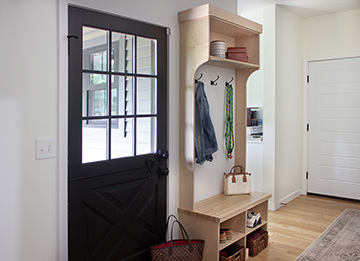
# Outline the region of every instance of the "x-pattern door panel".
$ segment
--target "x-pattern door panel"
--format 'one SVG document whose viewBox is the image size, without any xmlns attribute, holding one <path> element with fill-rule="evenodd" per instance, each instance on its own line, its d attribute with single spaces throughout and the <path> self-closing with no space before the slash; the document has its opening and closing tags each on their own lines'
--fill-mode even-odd
<svg viewBox="0 0 360 261">
<path fill-rule="evenodd" d="M 158 232 L 163 230 L 163 225 L 157 223 L 158 215 L 161 215 L 161 211 L 157 211 L 165 207 L 166 202 L 161 191 L 165 189 L 165 182 L 158 182 L 158 178 L 154 175 L 148 174 L 146 169 L 140 169 L 122 173 L 118 173 L 110 175 L 105 179 L 103 177 L 88 179 L 84 181 L 73 182 L 69 184 L 70 197 L 84 199 L 71 204 L 70 213 L 82 217 L 78 221 L 71 224 L 75 227 L 70 229 L 83 229 L 78 233 L 79 237 L 72 237 L 70 242 L 77 250 L 81 249 L 84 251 L 75 251 L 83 256 L 71 256 L 76 260 L 99 260 L 103 253 L 109 253 L 105 260 L 121 260 L 125 257 L 133 255 L 147 248 L 149 244 L 156 244 L 163 235 Z M 84 234 L 90 235 L 85 239 L 80 235 Z"/>
</svg>

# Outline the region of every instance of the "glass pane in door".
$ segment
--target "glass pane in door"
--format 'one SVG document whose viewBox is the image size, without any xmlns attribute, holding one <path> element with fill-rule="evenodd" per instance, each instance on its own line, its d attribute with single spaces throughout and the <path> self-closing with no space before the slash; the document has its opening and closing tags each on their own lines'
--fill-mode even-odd
<svg viewBox="0 0 360 261">
<path fill-rule="evenodd" d="M 112 89 L 111 114 L 114 115 L 118 116 L 129 115 L 133 115 L 133 77 L 123 76 L 118 76 L 114 75 L 114 80 L 112 84 Z"/>
<path fill-rule="evenodd" d="M 109 32 L 107 30 L 103 30 L 91 27 L 83 26 L 83 69 L 88 70 L 103 71 L 107 71 L 108 51 L 108 37 Z"/>
<path fill-rule="evenodd" d="M 82 113 L 83 117 L 96 116 L 104 116 L 108 114 L 108 105 L 107 101 L 108 91 L 107 93 L 108 85 L 107 80 L 108 76 L 103 74 L 97 74 L 83 73 L 83 78 L 82 101 Z"/>
<path fill-rule="evenodd" d="M 107 159 L 107 130 L 108 120 L 104 119 L 102 120 L 83 120 L 82 129 L 82 163 L 86 163 L 105 160 Z"/>
<path fill-rule="evenodd" d="M 157 73 L 157 41 L 153 39 L 150 39 L 141 37 L 137 37 L 137 73 L 139 74 L 156 75 Z"/>
<path fill-rule="evenodd" d="M 146 117 L 142 118 L 137 118 L 137 127 L 136 132 L 137 136 L 136 143 L 136 154 L 139 155 L 151 153 L 155 153 L 157 148 L 157 139 L 156 141 L 157 133 L 157 128 L 156 123 L 157 118 L 155 117 Z"/>
<path fill-rule="evenodd" d="M 111 157 L 112 159 L 116 158 L 120 158 L 134 156 L 133 126 L 133 122 L 134 122 L 132 118 L 123 118 L 119 119 L 112 119 L 111 134 Z"/>
<path fill-rule="evenodd" d="M 141 77 L 137 78 L 137 114 L 141 115 L 146 114 L 156 114 L 157 102 L 156 104 L 157 98 L 157 79 L 155 78 L 139 78 Z"/>
<path fill-rule="evenodd" d="M 114 32 L 112 34 L 112 43 L 111 66 L 111 70 L 114 72 L 129 73 L 133 73 L 133 50 L 134 36 L 126 34 Z"/>
</svg>

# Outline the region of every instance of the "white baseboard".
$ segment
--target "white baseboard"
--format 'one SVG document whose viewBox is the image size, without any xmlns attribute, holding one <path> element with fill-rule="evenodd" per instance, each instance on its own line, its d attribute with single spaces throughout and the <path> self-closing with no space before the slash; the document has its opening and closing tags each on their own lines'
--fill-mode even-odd
<svg viewBox="0 0 360 261">
<path fill-rule="evenodd" d="M 268 204 L 268 210 L 275 211 L 276 210 L 275 207 L 275 203 L 269 201 Z"/>
<path fill-rule="evenodd" d="M 301 195 L 307 195 L 307 188 L 304 188 L 304 185 L 303 188 L 301 190 Z M 306 180 L 305 182 L 307 182 Z"/>
<path fill-rule="evenodd" d="M 271 207 L 269 203 L 269 210 L 276 210 L 280 208 L 283 204 L 286 204 L 296 198 L 301 195 L 301 189 L 299 189 L 290 194 L 285 197 L 278 202 L 274 203 L 270 204 L 272 205 Z M 273 209 L 270 208 L 273 207 Z"/>
</svg>

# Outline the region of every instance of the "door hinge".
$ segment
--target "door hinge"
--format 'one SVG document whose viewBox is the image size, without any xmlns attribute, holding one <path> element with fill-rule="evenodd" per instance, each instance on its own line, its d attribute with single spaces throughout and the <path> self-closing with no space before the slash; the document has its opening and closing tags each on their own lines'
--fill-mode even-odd
<svg viewBox="0 0 360 261">
<path fill-rule="evenodd" d="M 70 41 L 72 38 L 77 39 L 78 39 L 78 36 L 76 35 L 67 35 L 68 43 L 68 55 L 70 55 Z"/>
<path fill-rule="evenodd" d="M 307 83 L 309 83 L 309 75 L 307 75 Z"/>
<path fill-rule="evenodd" d="M 306 179 L 308 179 L 308 172 L 306 172 Z"/>
<path fill-rule="evenodd" d="M 171 28 L 167 27 L 166 29 L 166 33 L 167 35 L 171 35 Z"/>
<path fill-rule="evenodd" d="M 307 124 L 307 131 L 309 131 L 309 124 Z"/>
</svg>

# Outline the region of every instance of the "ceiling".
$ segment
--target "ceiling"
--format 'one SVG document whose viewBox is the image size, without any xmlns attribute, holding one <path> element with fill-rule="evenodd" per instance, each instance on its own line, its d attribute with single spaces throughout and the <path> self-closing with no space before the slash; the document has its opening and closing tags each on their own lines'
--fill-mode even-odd
<svg viewBox="0 0 360 261">
<path fill-rule="evenodd" d="M 317 16 L 340 12 L 360 8 L 360 0 L 238 0 L 238 9 L 240 14 L 244 12 L 261 8 L 265 6 L 273 4 L 277 4 L 285 8 L 298 16 L 302 18 Z"/>
</svg>

